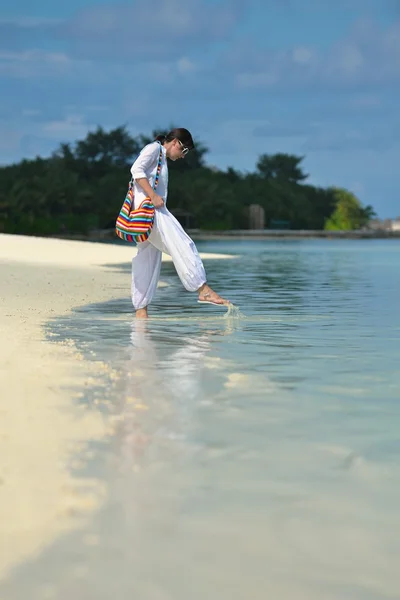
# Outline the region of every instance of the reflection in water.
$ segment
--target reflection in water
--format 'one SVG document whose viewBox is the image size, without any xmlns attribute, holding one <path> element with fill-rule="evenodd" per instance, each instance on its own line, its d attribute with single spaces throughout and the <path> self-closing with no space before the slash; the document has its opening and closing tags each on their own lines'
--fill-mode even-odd
<svg viewBox="0 0 400 600">
<path fill-rule="evenodd" d="M 113 435 L 113 477 L 112 496 L 125 513 L 125 527 L 132 527 L 132 537 L 138 536 L 138 529 L 145 529 L 154 518 L 162 529 L 178 527 L 179 516 L 190 499 L 185 481 L 193 481 L 193 467 L 202 445 L 197 439 L 198 420 L 197 413 L 202 407 L 207 405 L 206 382 L 211 386 L 213 398 L 223 389 L 224 377 L 214 375 L 215 371 L 207 368 L 207 358 L 212 349 L 211 338 L 215 341 L 233 333 L 240 323 L 237 319 L 218 319 L 218 329 L 211 329 L 207 323 L 198 322 L 198 335 L 176 334 L 176 323 L 168 325 L 168 321 L 150 319 L 146 321 L 135 320 L 131 323 L 130 356 L 120 380 L 119 401 L 115 407 L 115 429 Z"/>
<path fill-rule="evenodd" d="M 209 338 L 212 333 L 204 333 L 197 337 L 181 337 L 168 347 L 168 353 L 163 352 L 163 346 L 159 347 L 159 331 L 151 327 L 151 321 L 137 320 L 131 324 L 131 357 L 125 367 L 124 388 L 118 408 L 120 424 L 116 432 L 116 439 L 120 447 L 121 457 L 118 463 L 121 468 L 129 469 L 143 467 L 149 461 L 170 459 L 169 454 L 176 452 L 176 445 L 188 438 L 190 433 L 190 426 L 196 406 L 202 395 L 201 382 L 204 369 L 204 359 L 210 348 Z"/>
</svg>

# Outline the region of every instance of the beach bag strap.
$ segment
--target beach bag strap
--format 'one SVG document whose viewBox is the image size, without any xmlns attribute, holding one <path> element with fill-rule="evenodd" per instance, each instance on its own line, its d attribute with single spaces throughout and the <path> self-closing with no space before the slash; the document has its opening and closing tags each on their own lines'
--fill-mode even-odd
<svg viewBox="0 0 400 600">
<path fill-rule="evenodd" d="M 154 222 L 155 209 L 149 197 L 145 199 L 135 211 L 134 207 L 134 179 L 131 178 L 125 200 L 119 213 L 116 223 L 115 231 L 118 237 L 124 241 L 136 243 L 146 241 L 150 235 Z M 153 184 L 153 189 L 156 190 L 159 181 L 163 156 L 163 149 L 162 145 L 159 141 L 160 148 L 155 178 Z"/>
<path fill-rule="evenodd" d="M 162 160 L 163 156 L 162 146 L 161 142 L 157 141 L 157 142 L 160 146 L 158 161 L 155 179 L 153 185 L 153 190 L 155 191 L 158 185 L 161 171 Z M 132 177 L 129 183 L 129 190 L 133 190 L 134 180 Z M 133 201 L 133 192 L 132 194 L 132 203 Z"/>
</svg>

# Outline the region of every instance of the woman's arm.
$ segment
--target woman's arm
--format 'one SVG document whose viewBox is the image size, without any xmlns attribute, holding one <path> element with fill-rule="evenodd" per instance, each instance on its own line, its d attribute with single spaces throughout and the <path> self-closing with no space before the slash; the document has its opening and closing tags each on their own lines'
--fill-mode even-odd
<svg viewBox="0 0 400 600">
<path fill-rule="evenodd" d="M 160 208 L 164 206 L 164 202 L 162 198 L 154 191 L 146 177 L 141 177 L 139 178 L 135 178 L 136 183 L 142 188 L 145 193 L 151 200 L 155 208 Z"/>
<path fill-rule="evenodd" d="M 142 188 L 144 192 L 151 200 L 155 208 L 160 208 L 165 205 L 163 200 L 153 189 L 148 180 L 146 173 L 152 169 L 159 157 L 160 147 L 158 143 L 153 143 L 145 147 L 131 167 L 131 174 L 136 183 Z"/>
</svg>

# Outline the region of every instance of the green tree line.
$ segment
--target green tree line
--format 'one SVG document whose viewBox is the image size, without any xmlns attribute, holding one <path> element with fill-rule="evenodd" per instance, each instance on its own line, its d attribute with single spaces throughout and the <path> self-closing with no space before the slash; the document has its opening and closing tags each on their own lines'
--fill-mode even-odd
<svg viewBox="0 0 400 600">
<path fill-rule="evenodd" d="M 51 235 L 70 233 L 86 233 L 91 230 L 113 228 L 127 189 L 132 162 L 143 146 L 155 137 L 140 136 L 133 138 L 124 126 L 107 132 L 100 127 L 75 144 L 63 144 L 48 158 L 38 158 L 0 167 L 0 231 L 8 233 Z M 355 229 L 365 226 L 374 214 L 372 207 L 363 207 L 357 198 L 347 190 L 315 187 L 306 183 L 308 176 L 302 169 L 302 157 L 283 153 L 260 156 L 253 172 L 243 173 L 231 168 L 220 170 L 208 166 L 205 159 L 208 149 L 200 142 L 196 142 L 196 148 L 183 160 L 169 163 L 169 185 L 168 208 L 179 215 L 183 211 L 190 213 L 193 226 L 206 230 L 249 229 L 249 206 L 256 203 L 264 208 L 266 227 L 273 227 L 275 223 L 284 221 L 293 229 Z"/>
</svg>

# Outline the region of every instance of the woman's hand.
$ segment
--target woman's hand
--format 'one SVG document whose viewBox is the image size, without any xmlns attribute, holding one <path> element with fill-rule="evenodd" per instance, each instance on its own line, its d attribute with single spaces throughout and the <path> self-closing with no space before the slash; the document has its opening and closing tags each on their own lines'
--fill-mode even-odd
<svg viewBox="0 0 400 600">
<path fill-rule="evenodd" d="M 153 193 L 150 197 L 151 200 L 153 204 L 156 209 L 162 208 L 164 205 L 164 201 L 162 197 L 153 192 Z"/>
<path fill-rule="evenodd" d="M 155 208 L 161 208 L 165 205 L 164 201 L 162 197 L 156 194 L 156 193 L 151 186 L 147 178 L 137 178 L 136 182 L 142 189 L 147 196 L 153 204 Z"/>
</svg>

